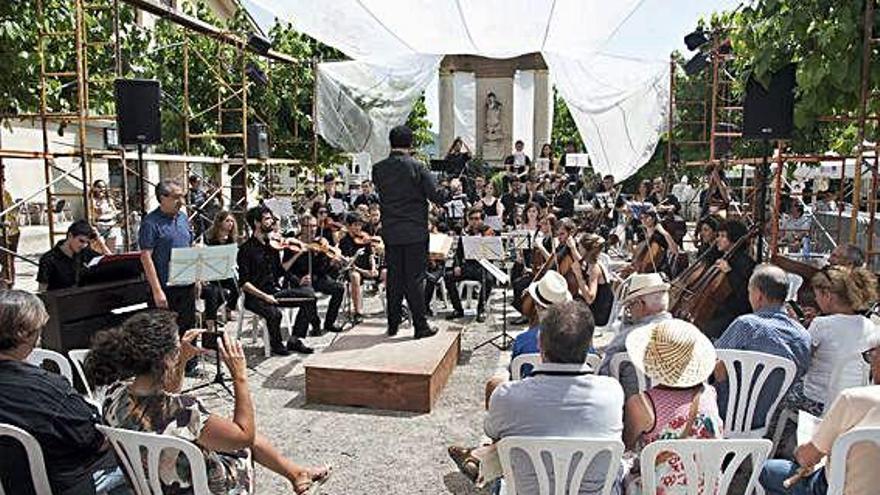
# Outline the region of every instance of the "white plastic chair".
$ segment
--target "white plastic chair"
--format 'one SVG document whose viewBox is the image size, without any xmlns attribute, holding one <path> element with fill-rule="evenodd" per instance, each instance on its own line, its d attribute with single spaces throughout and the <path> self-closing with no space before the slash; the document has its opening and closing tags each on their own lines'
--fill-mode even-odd
<svg viewBox="0 0 880 495">
<path fill-rule="evenodd" d="M 24 448 L 28 459 L 34 491 L 37 495 L 51 495 L 52 493 L 47 474 L 44 459 L 40 445 L 34 437 L 24 430 L 12 425 L 0 423 L 0 437 L 10 437 L 18 441 Z M 8 487 L 12 490 L 8 492 L 12 494 L 18 493 L 21 487 Z M 4 487 L 0 483 L 0 495 L 5 495 Z"/>
<path fill-rule="evenodd" d="M 83 384 L 86 392 L 86 400 L 97 407 L 99 411 L 101 410 L 105 386 L 98 389 L 94 389 L 89 382 L 84 371 L 84 361 L 90 349 L 73 349 L 68 351 L 68 356 L 73 364 L 73 368 L 76 372 Z"/>
<path fill-rule="evenodd" d="M 529 353 L 525 354 L 521 354 L 512 359 L 510 367 L 511 378 L 514 382 L 523 378 L 522 371 L 522 367 L 527 364 L 534 366 L 542 362 L 541 355 L 538 353 Z"/>
<path fill-rule="evenodd" d="M 657 483 L 655 467 L 657 458 L 661 453 L 668 452 L 678 454 L 684 467 L 687 481 L 686 494 L 691 495 L 715 494 L 722 495 L 727 494 L 735 473 L 745 460 L 750 457 L 752 469 L 748 486 L 744 493 L 752 493 L 756 488 L 760 490 L 757 480 L 762 466 L 771 451 L 772 443 L 767 439 L 689 439 L 687 440 L 658 440 L 644 447 L 640 455 L 641 481 L 641 493 L 652 494 L 657 492 Z M 726 458 L 732 454 L 732 459 L 725 463 Z M 716 491 L 708 487 L 718 487 Z"/>
<path fill-rule="evenodd" d="M 539 489 L 537 494 L 529 493 L 529 495 L 576 495 L 582 482 L 589 473 L 587 469 L 599 455 L 604 455 L 608 460 L 607 470 L 603 473 L 603 487 L 599 494 L 608 495 L 613 487 L 616 480 L 624 447 L 620 440 L 568 438 L 556 437 L 514 437 L 501 438 L 497 446 L 504 477 L 506 493 L 514 495 L 526 492 L 518 491 L 516 484 L 517 480 L 511 457 L 512 452 L 520 451 L 526 454 L 530 460 L 536 474 Z M 543 458 L 545 454 L 549 455 L 553 466 L 553 477 L 554 491 L 550 491 L 550 473 L 544 468 L 545 464 Z M 580 453 L 580 458 L 576 464 L 572 465 L 572 461 Z"/>
<path fill-rule="evenodd" d="M 648 378 L 637 368 L 633 366 L 627 352 L 618 352 L 613 355 L 609 365 L 609 371 L 610 375 L 619 381 L 620 377 L 620 369 L 624 363 L 629 363 L 635 373 L 638 382 L 639 392 L 646 391 L 651 385 Z"/>
<path fill-rule="evenodd" d="M 238 321 L 236 338 L 240 340 L 243 332 L 244 322 L 245 318 L 249 316 L 250 322 L 250 330 L 253 343 L 256 343 L 258 333 L 262 336 L 264 351 L 264 356 L 268 359 L 271 355 L 271 346 L 268 328 L 264 320 L 261 316 L 246 309 L 244 305 L 244 298 L 243 294 L 239 299 L 237 305 L 238 317 Z M 283 339 L 287 339 L 292 333 L 292 323 L 294 319 L 293 313 L 297 308 L 280 307 L 282 314 L 282 322 L 281 326 Z M 283 321 L 286 316 L 288 321 L 287 330 L 287 336 L 283 335 L 285 326 Z"/>
<path fill-rule="evenodd" d="M 159 475 L 160 455 L 166 449 L 175 454 L 177 450 L 186 457 L 190 467 L 192 492 L 196 494 L 205 494 L 210 493 L 203 454 L 195 444 L 176 437 L 109 427 L 96 424 L 97 429 L 102 432 L 114 448 L 120 462 L 128 475 L 135 492 L 139 495 L 159 495 L 163 493 Z M 146 450 L 146 464 L 141 450 Z"/>
<path fill-rule="evenodd" d="M 458 289 L 460 293 L 460 299 L 462 300 L 463 306 L 466 310 L 475 310 L 475 301 L 479 301 L 478 300 L 482 285 L 480 281 L 466 280 L 462 280 L 458 285 Z"/>
<path fill-rule="evenodd" d="M 786 273 L 787 277 L 789 286 L 786 301 L 797 301 L 798 297 L 798 292 L 804 281 L 803 277 L 797 274 L 788 272 Z"/>
<path fill-rule="evenodd" d="M 873 443 L 875 448 L 880 448 L 880 427 L 866 427 L 862 428 L 855 428 L 838 437 L 832 445 L 829 468 L 831 477 L 828 481 L 828 494 L 837 494 L 844 493 L 845 480 L 846 478 L 847 459 L 850 449 L 855 445 L 862 442 L 868 442 Z"/>
<path fill-rule="evenodd" d="M 762 438 L 766 433 L 771 419 L 782 398 L 788 390 L 795 377 L 796 369 L 795 363 L 787 359 L 764 353 L 750 351 L 719 349 L 717 353 L 718 360 L 724 363 L 727 373 L 727 381 L 729 389 L 724 425 L 726 438 Z M 752 429 L 753 420 L 758 400 L 764 388 L 767 378 L 777 369 L 783 370 L 783 379 L 781 388 L 775 396 L 761 427 Z M 740 371 L 736 371 L 736 364 L 740 365 Z"/>
<path fill-rule="evenodd" d="M 73 376 L 71 366 L 66 357 L 57 352 L 41 348 L 35 348 L 27 358 L 27 362 L 35 366 L 41 367 L 46 360 L 56 364 L 59 370 L 59 373 L 73 385 Z"/>
</svg>

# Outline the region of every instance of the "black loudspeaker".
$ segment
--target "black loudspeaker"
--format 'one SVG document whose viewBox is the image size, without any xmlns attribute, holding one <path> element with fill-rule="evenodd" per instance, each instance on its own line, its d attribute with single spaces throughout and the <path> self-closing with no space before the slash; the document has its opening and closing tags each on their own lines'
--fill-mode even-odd
<svg viewBox="0 0 880 495">
<path fill-rule="evenodd" d="M 789 64 L 772 75 L 769 87 L 765 89 L 762 85 L 753 78 L 749 79 L 746 89 L 743 120 L 743 137 L 749 139 L 783 139 L 791 137 L 793 130 L 793 116 L 796 82 L 796 68 L 794 64 Z"/>
<path fill-rule="evenodd" d="M 268 131 L 266 125 L 259 123 L 252 123 L 248 125 L 247 142 L 247 154 L 248 158 L 269 159 L 269 152 Z"/>
<path fill-rule="evenodd" d="M 120 145 L 149 144 L 159 144 L 161 140 L 160 97 L 161 93 L 159 80 L 116 79 L 115 84 L 115 97 L 117 116 L 118 140 Z"/>
</svg>

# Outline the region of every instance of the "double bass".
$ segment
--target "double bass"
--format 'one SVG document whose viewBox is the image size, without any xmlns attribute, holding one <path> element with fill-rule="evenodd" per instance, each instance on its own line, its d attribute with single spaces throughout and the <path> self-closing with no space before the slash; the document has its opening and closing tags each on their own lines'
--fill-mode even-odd
<svg viewBox="0 0 880 495">
<path fill-rule="evenodd" d="M 691 283 L 685 286 L 679 286 L 674 295 L 675 299 L 670 298 L 670 311 L 674 317 L 688 321 L 700 328 L 705 327 L 715 314 L 718 308 L 719 301 L 723 301 L 732 295 L 732 290 L 726 274 L 716 263 L 706 267 L 696 278 L 692 272 L 690 276 Z M 728 261 L 758 232 L 758 227 L 752 227 L 748 233 L 739 238 L 723 256 L 718 259 Z"/>
</svg>

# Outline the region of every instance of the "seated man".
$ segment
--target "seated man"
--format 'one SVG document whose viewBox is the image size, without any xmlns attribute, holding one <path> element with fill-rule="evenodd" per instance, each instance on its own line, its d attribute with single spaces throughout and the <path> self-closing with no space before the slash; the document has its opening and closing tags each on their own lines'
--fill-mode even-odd
<svg viewBox="0 0 880 495">
<path fill-rule="evenodd" d="M 462 318 L 464 314 L 457 285 L 461 280 L 470 280 L 482 282 L 477 309 L 477 322 L 485 322 L 485 305 L 491 291 L 493 277 L 484 270 L 476 260 L 465 259 L 464 254 L 463 242 L 460 238 L 455 255 L 453 270 L 445 274 L 444 281 L 449 299 L 454 309 L 453 313 L 447 315 L 447 319 Z M 468 224 L 463 233 L 464 236 L 490 236 L 494 235 L 491 228 L 483 223 L 483 211 L 478 207 L 474 207 L 468 213 Z"/>
<path fill-rule="evenodd" d="M 623 428 L 623 391 L 615 379 L 594 375 L 585 360 L 592 341 L 594 322 L 589 309 L 583 302 L 571 301 L 552 305 L 543 320 L 539 340 L 543 362 L 535 367 L 530 378 L 501 384 L 491 396 L 484 428 L 486 435 L 495 442 L 509 436 L 563 437 L 620 440 Z M 517 480 L 519 493 L 538 493 L 538 483 L 533 471 L 522 465 L 524 459 L 514 456 L 514 469 L 523 474 Z M 579 490 L 580 494 L 599 493 L 607 467 L 597 462 L 591 468 Z M 619 483 L 611 493 L 620 493 Z"/>
<path fill-rule="evenodd" d="M 40 299 L 24 291 L 8 290 L 0 292 L 0 422 L 19 427 L 35 437 L 41 448 L 52 492 L 56 494 L 83 494 L 119 487 L 124 491 L 125 477 L 116 466 L 115 458 L 105 438 L 94 426 L 100 422 L 97 410 L 80 396 L 67 380 L 58 374 L 28 364 L 26 360 L 33 350 L 49 317 Z M 16 495 L 34 493 L 24 451 L 17 441 L 1 438 L 0 443 L 0 485 Z"/>
<path fill-rule="evenodd" d="M 871 348 L 863 354 L 864 359 L 871 364 L 874 385 L 844 389 L 825 413 L 821 422 L 813 433 L 811 441 L 798 447 L 795 452 L 795 462 L 781 459 L 765 461 L 760 477 L 760 483 L 768 494 L 821 495 L 828 493 L 827 466 L 802 475 L 791 488 L 783 488 L 783 483 L 804 468 L 815 466 L 826 456 L 830 459 L 833 444 L 839 437 L 855 428 L 880 426 L 880 362 L 880 341 L 870 342 Z M 874 444 L 863 443 L 854 445 L 846 459 L 845 495 L 877 493 L 880 483 L 880 473 L 876 468 L 880 463 L 880 447 Z"/>
<path fill-rule="evenodd" d="M 794 362 L 797 368 L 795 382 L 801 379 L 809 367 L 811 358 L 811 336 L 802 325 L 788 316 L 783 307 L 788 291 L 788 280 L 785 272 L 779 267 L 764 263 L 755 269 L 748 283 L 749 302 L 755 312 L 737 317 L 715 343 L 716 349 L 728 349 L 760 352 L 785 358 Z M 758 401 L 754 417 L 759 422 L 754 424 L 755 427 L 763 426 L 763 421 L 772 402 L 780 393 L 787 392 L 780 389 L 782 379 L 781 372 L 768 377 Z M 714 374 L 719 407 L 723 419 L 725 415 L 728 398 L 727 370 L 722 362 L 717 362 Z"/>
<path fill-rule="evenodd" d="M 292 352 L 310 354 L 314 350 L 305 345 L 302 340 L 306 336 L 309 324 L 317 315 L 316 301 L 309 277 L 297 278 L 285 273 L 301 253 L 282 264 L 279 251 L 269 245 L 268 235 L 274 230 L 274 218 L 270 210 L 264 206 L 256 206 L 247 211 L 246 220 L 253 233 L 247 241 L 240 245 L 237 257 L 240 285 L 245 297 L 244 304 L 245 308 L 264 318 L 266 322 L 270 339 L 271 353 L 285 357 Z M 293 332 L 286 346 L 282 343 L 280 327 L 282 316 L 279 306 L 299 308 L 293 328 Z M 286 276 L 289 288 L 281 290 L 279 280 Z"/>
<path fill-rule="evenodd" d="M 626 337 L 637 328 L 673 318 L 668 311 L 669 301 L 669 284 L 665 283 L 660 275 L 656 273 L 645 274 L 633 274 L 630 278 L 630 283 L 626 293 L 622 295 L 621 304 L 624 312 L 627 316 L 621 329 L 604 349 L 604 358 L 599 370 L 599 374 L 610 375 L 610 363 L 615 353 L 626 352 Z M 619 380 L 623 388 L 627 400 L 632 396 L 639 393 L 636 371 L 631 364 L 625 364 L 619 371 Z"/>
<path fill-rule="evenodd" d="M 79 285 L 81 275 L 86 269 L 88 263 L 94 258 L 102 254 L 91 248 L 90 243 L 95 240 L 106 254 L 110 254 L 92 226 L 86 220 L 79 220 L 72 223 L 68 228 L 66 238 L 56 243 L 52 249 L 41 256 L 37 276 L 40 291 L 57 290 L 72 287 Z"/>
<path fill-rule="evenodd" d="M 537 323 L 526 331 L 519 334 L 514 340 L 511 356 L 511 360 L 522 354 L 534 354 L 541 353 L 538 342 L 541 326 L 540 321 L 545 316 L 547 309 L 558 303 L 572 301 L 572 296 L 568 289 L 566 279 L 555 270 L 549 270 L 539 281 L 531 283 L 527 291 L 534 302 L 537 313 Z M 530 366 L 524 370 L 523 377 L 532 370 Z M 487 404 L 492 391 L 487 391 Z"/>
</svg>

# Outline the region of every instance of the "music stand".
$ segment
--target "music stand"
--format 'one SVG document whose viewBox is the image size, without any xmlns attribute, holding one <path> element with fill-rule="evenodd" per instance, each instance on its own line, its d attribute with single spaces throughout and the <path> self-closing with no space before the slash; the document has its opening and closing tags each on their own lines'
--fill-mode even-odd
<svg viewBox="0 0 880 495">
<path fill-rule="evenodd" d="M 501 237 L 462 236 L 462 243 L 465 259 L 474 260 L 482 267 L 482 285 L 481 290 L 485 290 L 486 278 L 486 272 L 501 284 L 503 288 L 503 310 L 502 329 L 501 333 L 475 346 L 474 350 L 490 344 L 501 350 L 506 350 L 512 345 L 513 339 L 507 332 L 507 312 L 506 296 L 511 277 L 489 260 L 505 261 L 505 253 Z M 500 339 L 500 344 L 495 342 Z M 488 305 L 488 296 L 486 303 Z"/>
<path fill-rule="evenodd" d="M 204 282 L 218 281 L 231 278 L 236 279 L 235 272 L 237 249 L 237 245 L 233 243 L 224 245 L 183 248 L 172 248 L 169 270 L 169 286 L 181 286 Z M 210 381 L 196 385 L 186 391 L 190 392 L 214 385 L 220 385 L 232 396 L 232 390 L 227 386 L 221 365 L 219 351 L 217 351 L 215 357 L 216 372 L 214 378 Z"/>
</svg>

